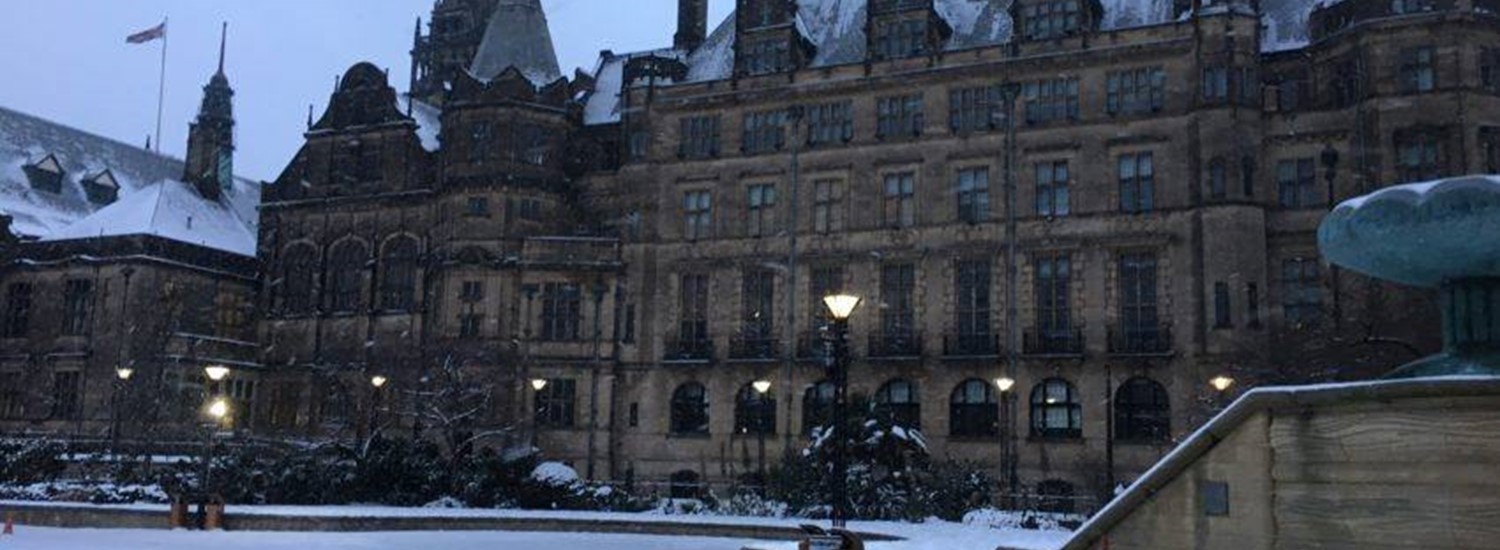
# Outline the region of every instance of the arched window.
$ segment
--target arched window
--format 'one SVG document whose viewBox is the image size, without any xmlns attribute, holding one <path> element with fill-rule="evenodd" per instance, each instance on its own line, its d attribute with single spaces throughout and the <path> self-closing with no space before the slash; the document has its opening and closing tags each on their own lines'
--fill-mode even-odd
<svg viewBox="0 0 1500 550">
<path fill-rule="evenodd" d="M 894 379 L 881 386 L 875 395 L 875 408 L 878 413 L 887 418 L 895 425 L 913 429 L 920 429 L 920 404 L 916 386 L 907 380 L 901 379 Z"/>
<path fill-rule="evenodd" d="M 1216 199 L 1222 199 L 1227 197 L 1227 168 L 1224 159 L 1216 157 L 1209 162 L 1207 177 L 1207 186 L 1210 197 Z"/>
<path fill-rule="evenodd" d="M 286 314 L 308 314 L 314 312 L 314 287 L 315 275 L 314 271 L 317 261 L 317 253 L 313 246 L 304 243 L 291 246 L 283 254 L 280 275 L 281 311 Z"/>
<path fill-rule="evenodd" d="M 670 428 L 672 434 L 709 434 L 709 415 L 706 391 L 703 385 L 695 382 L 689 382 L 678 387 L 673 393 L 670 405 Z"/>
<path fill-rule="evenodd" d="M 814 429 L 821 426 L 829 426 L 832 422 L 832 406 L 834 402 L 834 385 L 829 381 L 825 380 L 808 387 L 804 394 L 803 403 L 803 430 L 805 434 L 811 435 Z"/>
<path fill-rule="evenodd" d="M 958 437 L 973 437 L 992 436 L 998 434 L 999 412 L 996 397 L 989 383 L 977 379 L 970 379 L 961 383 L 954 389 L 950 399 L 950 435 Z"/>
<path fill-rule="evenodd" d="M 699 498 L 701 491 L 700 477 L 696 472 L 689 470 L 682 470 L 673 473 L 670 477 L 669 494 L 671 498 L 678 499 L 688 499 Z"/>
<path fill-rule="evenodd" d="M 759 392 L 750 384 L 745 384 L 738 392 L 736 396 L 735 415 L 735 433 L 742 433 L 771 434 L 775 433 L 775 400 L 772 394 L 768 392 L 763 394 Z"/>
<path fill-rule="evenodd" d="M 1115 438 L 1121 440 L 1150 441 L 1164 441 L 1170 437 L 1170 408 L 1168 395 L 1164 388 L 1157 382 L 1148 378 L 1138 377 L 1127 381 L 1118 389 L 1115 396 L 1114 419 Z"/>
<path fill-rule="evenodd" d="M 367 258 L 367 253 L 363 244 L 353 239 L 337 244 L 330 255 L 326 279 L 328 287 L 327 293 L 330 311 L 334 313 L 346 313 L 358 311 L 363 305 L 363 271 Z"/>
<path fill-rule="evenodd" d="M 1040 482 L 1037 487 L 1038 502 L 1037 509 L 1044 512 L 1059 513 L 1074 513 L 1074 489 L 1071 483 L 1061 480 L 1051 479 Z"/>
<path fill-rule="evenodd" d="M 416 239 L 404 236 L 393 239 L 386 244 L 382 259 L 381 296 L 381 307 L 386 310 L 407 311 L 414 307 L 419 247 Z"/>
<path fill-rule="evenodd" d="M 332 381 L 327 383 L 321 393 L 322 397 L 319 406 L 319 414 L 322 426 L 329 429 L 341 428 L 348 423 L 351 405 L 349 396 L 346 389 L 340 384 Z"/>
<path fill-rule="evenodd" d="M 1032 435 L 1037 437 L 1058 438 L 1076 438 L 1081 436 L 1081 406 L 1076 392 L 1072 384 L 1061 378 L 1050 378 L 1035 386 L 1031 395 L 1031 409 Z"/>
</svg>

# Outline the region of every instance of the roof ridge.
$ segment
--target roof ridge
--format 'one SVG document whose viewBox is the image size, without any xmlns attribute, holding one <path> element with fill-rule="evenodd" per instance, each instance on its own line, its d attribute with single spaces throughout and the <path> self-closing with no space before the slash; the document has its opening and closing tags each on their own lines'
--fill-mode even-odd
<svg viewBox="0 0 1500 550">
<path fill-rule="evenodd" d="M 21 117 L 54 126 L 91 137 L 98 140 L 132 150 L 137 154 L 153 156 L 165 160 L 181 164 L 183 160 L 173 156 L 160 153 L 157 149 L 148 150 L 136 144 L 131 144 L 121 140 L 65 123 L 60 122 L 44 117 L 10 108 L 0 105 L 0 112 Z"/>
</svg>

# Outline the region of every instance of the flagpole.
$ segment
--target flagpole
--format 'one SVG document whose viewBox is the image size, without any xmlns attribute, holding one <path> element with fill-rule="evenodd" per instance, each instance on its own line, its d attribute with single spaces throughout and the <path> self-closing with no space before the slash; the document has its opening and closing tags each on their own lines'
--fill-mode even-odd
<svg viewBox="0 0 1500 550">
<path fill-rule="evenodd" d="M 169 18 L 164 17 L 163 24 L 160 73 L 159 81 L 158 107 L 157 112 L 155 138 L 155 149 L 160 154 L 161 142 L 161 132 L 164 103 L 165 75 L 167 56 L 168 24 Z"/>
</svg>

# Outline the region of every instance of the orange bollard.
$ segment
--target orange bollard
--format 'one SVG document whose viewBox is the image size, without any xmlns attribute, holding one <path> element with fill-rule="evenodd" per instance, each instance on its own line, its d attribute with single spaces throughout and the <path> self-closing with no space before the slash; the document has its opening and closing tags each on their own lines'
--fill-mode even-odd
<svg viewBox="0 0 1500 550">
<path fill-rule="evenodd" d="M 3 531 L 0 531 L 0 535 L 14 535 L 14 518 L 12 512 L 6 512 Z"/>
</svg>

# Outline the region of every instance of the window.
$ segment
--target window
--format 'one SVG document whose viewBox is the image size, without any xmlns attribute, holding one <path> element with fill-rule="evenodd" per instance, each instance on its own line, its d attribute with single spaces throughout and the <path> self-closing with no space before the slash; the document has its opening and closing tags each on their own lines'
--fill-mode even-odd
<svg viewBox="0 0 1500 550">
<path fill-rule="evenodd" d="M 1118 170 L 1121 211 L 1127 213 L 1142 213 L 1151 211 L 1154 207 L 1154 169 L 1152 152 L 1122 155 L 1118 159 Z"/>
<path fill-rule="evenodd" d="M 1031 431 L 1033 436 L 1045 438 L 1081 438 L 1081 404 L 1073 385 L 1062 378 L 1049 378 L 1034 387 L 1030 399 Z"/>
<path fill-rule="evenodd" d="M 977 223 L 985 221 L 989 218 L 990 203 L 988 181 L 988 169 L 984 167 L 960 170 L 957 175 L 957 195 L 958 219 L 963 222 L 970 223 Z"/>
<path fill-rule="evenodd" d="M 831 320 L 830 314 L 822 301 L 823 297 L 839 293 L 843 290 L 844 271 L 842 266 L 817 266 L 812 269 L 809 281 L 809 298 L 815 301 L 815 305 L 810 308 L 811 316 L 811 326 L 816 327 L 822 326 Z"/>
<path fill-rule="evenodd" d="M 221 337 L 236 338 L 243 336 L 241 330 L 245 327 L 247 320 L 247 313 L 253 309 L 247 302 L 247 297 L 239 293 L 221 288 L 216 294 L 214 307 L 215 319 L 215 334 Z"/>
<path fill-rule="evenodd" d="M 5 331 L 2 335 L 10 339 L 20 339 L 25 336 L 31 325 L 31 283 L 10 283 L 5 292 Z"/>
<path fill-rule="evenodd" d="M 515 148 L 512 151 L 511 159 L 526 164 L 540 166 L 546 163 L 549 157 L 552 131 L 545 127 L 531 124 L 523 124 L 513 126 Z"/>
<path fill-rule="evenodd" d="M 1022 12 L 1022 17 L 1025 24 L 1025 34 L 1028 39 L 1035 40 L 1061 37 L 1077 32 L 1080 28 L 1080 2 L 1076 0 L 1048 0 L 1025 3 Z"/>
<path fill-rule="evenodd" d="M 1482 88 L 1493 94 L 1500 94 L 1500 48 L 1492 47 L 1481 49 L 1479 62 L 1480 68 L 1480 79 Z"/>
<path fill-rule="evenodd" d="M 686 159 L 704 159 L 718 157 L 720 150 L 720 116 L 706 116 L 704 117 L 688 117 L 680 120 L 680 131 L 679 156 Z"/>
<path fill-rule="evenodd" d="M 255 409 L 256 389 L 256 381 L 235 378 L 227 381 L 226 394 L 232 403 L 233 420 L 236 426 L 249 427 L 253 417 L 252 414 Z"/>
<path fill-rule="evenodd" d="M 81 412 L 81 402 L 80 387 L 81 375 L 79 371 L 58 371 L 53 373 L 52 403 L 51 418 L 56 419 L 77 419 Z"/>
<path fill-rule="evenodd" d="M 1322 306 L 1323 294 L 1321 279 L 1321 267 L 1316 259 L 1287 259 L 1282 262 L 1283 304 L 1283 313 L 1288 325 L 1296 328 L 1317 326 L 1323 314 Z"/>
<path fill-rule="evenodd" d="M 1210 198 L 1215 199 L 1223 199 L 1227 198 L 1227 168 L 1222 158 L 1214 158 L 1209 162 L 1207 177 L 1207 185 Z"/>
<path fill-rule="evenodd" d="M 982 132 L 994 129 L 1001 107 L 1001 93 L 999 85 L 960 89 L 950 91 L 949 105 L 950 109 L 950 128 L 956 133 Z"/>
<path fill-rule="evenodd" d="M 1406 93 L 1418 93 L 1434 91 L 1435 85 L 1434 49 L 1430 46 L 1407 49 L 1401 52 L 1399 72 L 1401 90 Z"/>
<path fill-rule="evenodd" d="M 954 389 L 950 398 L 950 435 L 954 437 L 978 437 L 993 436 L 998 433 L 999 421 L 999 410 L 995 394 L 990 384 L 980 379 L 970 379 L 961 383 Z"/>
<path fill-rule="evenodd" d="M 747 22 L 747 28 L 756 28 L 774 25 L 783 21 L 783 15 L 778 8 L 778 0 L 752 0 L 745 9 L 749 18 Z"/>
<path fill-rule="evenodd" d="M 991 266 L 989 260 L 962 260 L 955 263 L 955 329 L 961 339 L 981 340 L 970 344 L 977 345 L 981 344 L 988 345 L 991 332 L 990 303 L 991 281 Z"/>
<path fill-rule="evenodd" d="M 768 184 L 748 186 L 747 225 L 747 235 L 754 237 L 759 237 L 774 234 L 776 223 L 774 212 L 776 197 L 776 189 L 774 185 Z"/>
<path fill-rule="evenodd" d="M 465 215 L 469 217 L 489 217 L 490 213 L 488 197 L 468 197 L 465 211 Z"/>
<path fill-rule="evenodd" d="M 552 379 L 541 389 L 536 391 L 535 400 L 535 423 L 538 428 L 572 428 L 575 424 L 575 394 L 576 384 L 574 380 L 568 379 Z"/>
<path fill-rule="evenodd" d="M 770 392 L 762 394 L 755 389 L 752 384 L 748 383 L 741 387 L 736 396 L 735 409 L 735 425 L 734 432 L 740 434 L 775 434 L 775 399 Z"/>
<path fill-rule="evenodd" d="M 1216 282 L 1214 286 L 1214 329 L 1223 329 L 1232 328 L 1232 310 L 1229 287 L 1226 282 Z"/>
<path fill-rule="evenodd" d="M 882 139 L 909 136 L 914 137 L 921 134 L 924 123 L 924 101 L 922 95 L 911 95 L 881 98 L 877 100 L 877 138 Z"/>
<path fill-rule="evenodd" d="M 1220 517 L 1229 515 L 1229 487 L 1226 482 L 1212 481 L 1201 481 L 1203 507 L 1204 515 L 1210 517 Z"/>
<path fill-rule="evenodd" d="M 819 233 L 828 233 L 843 229 L 843 213 L 837 206 L 842 197 L 841 182 L 837 180 L 823 179 L 814 182 L 814 207 L 813 218 L 814 230 Z"/>
<path fill-rule="evenodd" d="M 636 304 L 627 304 L 624 308 L 623 331 L 622 341 L 628 343 L 635 342 L 636 338 Z"/>
<path fill-rule="evenodd" d="M 409 311 L 414 307 L 417 276 L 419 247 L 416 239 L 409 237 L 398 237 L 391 240 L 386 246 L 385 254 L 382 264 L 381 304 L 384 309 L 392 311 Z"/>
<path fill-rule="evenodd" d="M 629 134 L 628 145 L 629 159 L 634 161 L 643 160 L 649 157 L 652 140 L 652 135 L 649 129 L 637 127 L 632 129 Z"/>
<path fill-rule="evenodd" d="M 335 246 L 329 261 L 327 280 L 328 289 L 327 294 L 331 313 L 352 313 L 362 308 L 364 287 L 363 280 L 363 271 L 368 258 L 364 245 L 355 240 L 347 240 Z"/>
<path fill-rule="evenodd" d="M 1071 514 L 1075 512 L 1074 497 L 1075 492 L 1072 484 L 1061 480 L 1052 479 L 1040 482 L 1037 487 L 1037 494 L 1039 498 L 1037 509 L 1043 512 L 1063 514 Z"/>
<path fill-rule="evenodd" d="M 628 427 L 634 428 L 639 426 L 639 402 L 633 402 L 629 404 L 627 416 L 628 416 L 627 421 Z"/>
<path fill-rule="evenodd" d="M 1221 65 L 1203 68 L 1203 75 L 1201 84 L 1203 100 L 1207 103 L 1218 103 L 1227 102 L 1229 95 L 1229 68 Z"/>
<path fill-rule="evenodd" d="M 709 284 L 708 276 L 704 274 L 682 274 L 679 291 L 679 307 L 680 315 L 679 338 L 685 342 L 695 343 L 704 341 L 708 339 L 707 325 L 707 312 L 708 308 Z"/>
<path fill-rule="evenodd" d="M 315 278 L 314 269 L 317 261 L 316 252 L 311 245 L 297 244 L 289 247 L 283 255 L 280 282 L 280 306 L 283 313 L 291 315 L 303 315 L 313 313 L 314 307 L 314 290 Z M 273 280 L 272 287 L 277 285 Z"/>
<path fill-rule="evenodd" d="M 1500 127 L 1482 127 L 1479 132 L 1479 138 L 1481 153 L 1484 162 L 1485 172 L 1493 174 L 1500 173 Z"/>
<path fill-rule="evenodd" d="M 72 279 L 65 281 L 63 335 L 80 336 L 87 334 L 93 300 L 93 285 L 91 281 L 82 279 Z"/>
<path fill-rule="evenodd" d="M 878 389 L 875 395 L 875 412 L 895 425 L 908 429 L 920 429 L 921 425 L 920 416 L 920 398 L 915 385 L 905 379 L 895 379 L 886 383 Z"/>
<path fill-rule="evenodd" d="M 1057 217 L 1066 216 L 1070 213 L 1069 182 L 1069 169 L 1067 161 L 1053 161 L 1034 164 L 1036 183 L 1036 209 L 1037 215 L 1047 217 Z"/>
<path fill-rule="evenodd" d="M 1107 96 L 1106 109 L 1109 114 L 1138 114 L 1156 112 L 1163 108 L 1165 92 L 1165 73 L 1162 67 L 1150 67 L 1121 71 L 1108 72 L 1106 87 Z"/>
<path fill-rule="evenodd" d="M 482 281 L 467 280 L 462 282 L 459 298 L 461 302 L 476 302 L 482 300 L 484 296 L 484 286 Z"/>
<path fill-rule="evenodd" d="M 1260 299 L 1258 285 L 1255 283 L 1248 283 L 1246 287 L 1246 292 L 1248 325 L 1253 328 L 1260 327 Z"/>
<path fill-rule="evenodd" d="M 1444 169 L 1444 150 L 1441 132 L 1425 129 L 1401 130 L 1396 131 L 1397 168 L 1399 183 L 1410 183 L 1438 179 L 1447 175 Z"/>
<path fill-rule="evenodd" d="M 875 25 L 875 33 L 873 55 L 876 60 L 895 59 L 924 55 L 926 51 L 927 22 L 921 19 L 906 19 L 908 20 L 883 21 Z"/>
<path fill-rule="evenodd" d="M 0 418 L 11 419 L 20 418 L 24 416 L 26 394 L 23 390 L 23 377 L 21 372 L 0 372 Z"/>
<path fill-rule="evenodd" d="M 1138 377 L 1128 380 L 1117 389 L 1114 404 L 1114 427 L 1117 439 L 1128 441 L 1167 441 L 1170 437 L 1170 411 L 1168 394 L 1160 384 L 1148 378 Z"/>
<path fill-rule="evenodd" d="M 1278 105 L 1278 110 L 1285 112 L 1296 111 L 1312 105 L 1311 96 L 1313 92 L 1307 71 L 1298 70 L 1278 75 L 1279 80 L 1276 84 L 1276 94 Z"/>
<path fill-rule="evenodd" d="M 892 228 L 907 228 L 915 225 L 915 201 L 914 194 L 915 172 L 903 172 L 884 175 L 884 197 L 882 211 L 882 221 L 884 226 Z"/>
<path fill-rule="evenodd" d="M 1262 105 L 1262 84 L 1257 70 L 1253 67 L 1239 67 L 1233 73 L 1238 81 L 1238 100 L 1241 104 L 1254 107 Z"/>
<path fill-rule="evenodd" d="M 769 39 L 754 41 L 747 40 L 740 46 L 739 51 L 741 69 L 743 73 L 751 76 L 770 74 L 784 71 L 791 68 L 791 63 L 789 47 L 787 40 L 778 37 Z"/>
<path fill-rule="evenodd" d="M 1332 60 L 1328 64 L 1330 73 L 1328 77 L 1329 92 L 1327 96 L 1332 108 L 1341 108 L 1351 106 L 1363 99 L 1364 95 L 1364 73 L 1362 64 L 1357 54 L 1349 54 L 1339 59 Z"/>
<path fill-rule="evenodd" d="M 811 437 L 817 428 L 828 428 L 832 426 L 832 414 L 834 402 L 835 387 L 832 382 L 824 380 L 808 387 L 804 393 L 802 406 L 803 418 L 803 432 Z"/>
<path fill-rule="evenodd" d="M 543 285 L 540 339 L 544 341 L 579 341 L 579 330 L 581 323 L 581 291 L 578 285 L 570 283 L 547 283 Z"/>
<path fill-rule="evenodd" d="M 532 198 L 521 198 L 515 201 L 516 205 L 515 209 L 519 218 L 523 220 L 540 220 L 542 216 L 541 212 L 542 208 L 542 201 Z"/>
<path fill-rule="evenodd" d="M 1315 162 L 1312 158 L 1282 160 L 1277 164 L 1277 180 L 1281 206 L 1288 208 L 1305 208 L 1315 206 L 1319 201 L 1315 184 L 1316 172 Z"/>
<path fill-rule="evenodd" d="M 780 150 L 785 142 L 785 113 L 781 111 L 770 111 L 744 114 L 742 134 L 742 151 L 746 154 L 760 154 L 774 152 Z"/>
<path fill-rule="evenodd" d="M 837 102 L 810 106 L 807 110 L 808 143 L 813 146 L 848 142 L 853 138 L 853 132 L 850 101 Z"/>
<path fill-rule="evenodd" d="M 683 205 L 685 225 L 684 232 L 684 237 L 689 240 L 703 239 L 711 236 L 712 223 L 712 201 L 710 192 L 705 190 L 698 190 L 685 192 Z"/>
<path fill-rule="evenodd" d="M 1065 341 L 1071 338 L 1072 334 L 1069 293 L 1071 270 L 1069 255 L 1061 254 L 1055 255 L 1040 255 L 1035 258 L 1034 265 L 1035 280 L 1034 295 L 1036 306 L 1036 314 L 1037 332 L 1044 341 Z"/>
<path fill-rule="evenodd" d="M 1240 172 L 1243 196 L 1246 198 L 1252 198 L 1256 195 L 1255 186 L 1256 160 L 1252 157 L 1246 156 L 1241 158 L 1241 172 Z"/>
<path fill-rule="evenodd" d="M 911 337 L 915 329 L 915 317 L 913 293 L 914 287 L 914 265 L 907 263 L 882 265 L 880 291 L 881 306 L 880 311 L 882 332 L 888 337 L 897 336 Z"/>
<path fill-rule="evenodd" d="M 1033 124 L 1064 120 L 1077 120 L 1079 112 L 1079 82 L 1077 78 L 1059 78 L 1027 83 L 1022 90 L 1025 101 L 1026 123 Z"/>
<path fill-rule="evenodd" d="M 483 314 L 469 313 L 460 314 L 460 324 L 459 337 L 462 339 L 474 339 L 480 337 L 484 318 Z"/>
<path fill-rule="evenodd" d="M 469 162 L 478 164 L 482 164 L 490 158 L 494 147 L 493 140 L 493 130 L 490 122 L 486 121 L 473 122 L 470 126 Z"/>
<path fill-rule="evenodd" d="M 694 434 L 709 434 L 709 409 L 705 387 L 697 382 L 689 382 L 680 386 L 673 392 L 670 404 L 670 427 L 671 433 L 679 435 Z"/>
<path fill-rule="evenodd" d="M 1161 331 L 1157 306 L 1157 258 L 1153 252 L 1123 253 L 1119 259 L 1120 317 L 1127 349 L 1138 349 L 1159 342 Z"/>
<path fill-rule="evenodd" d="M 751 269 L 744 272 L 742 280 L 742 337 L 768 344 L 773 334 L 773 312 L 775 277 L 775 272 L 767 269 Z"/>
</svg>

